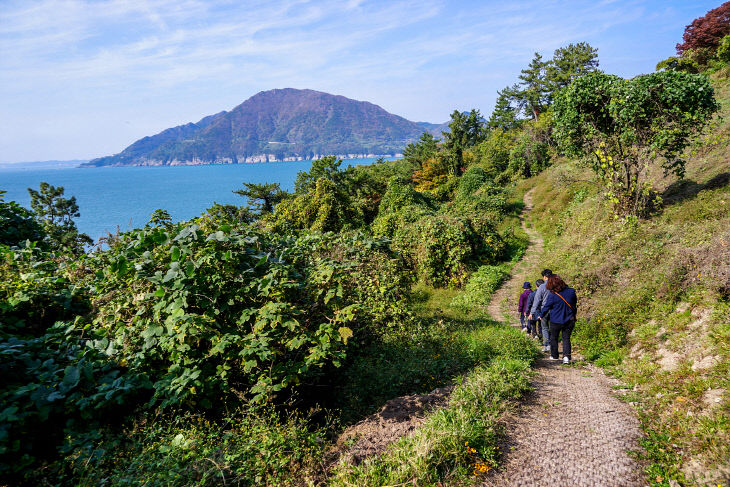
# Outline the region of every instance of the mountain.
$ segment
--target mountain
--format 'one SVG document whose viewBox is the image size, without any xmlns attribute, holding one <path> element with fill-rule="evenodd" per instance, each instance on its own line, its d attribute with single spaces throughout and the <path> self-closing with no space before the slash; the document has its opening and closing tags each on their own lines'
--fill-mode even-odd
<svg viewBox="0 0 730 487">
<path fill-rule="evenodd" d="M 424 131 L 435 132 L 438 137 L 443 125 L 412 122 L 388 112 L 374 104 L 316 91 L 286 88 L 260 92 L 231 110 L 208 116 L 197 122 L 166 129 L 158 134 L 140 139 L 118 154 L 94 159 L 83 165 L 87 167 L 143 165 L 221 164 L 311 159 L 330 154 L 349 157 L 398 154 L 409 143 L 417 140 Z"/>
</svg>

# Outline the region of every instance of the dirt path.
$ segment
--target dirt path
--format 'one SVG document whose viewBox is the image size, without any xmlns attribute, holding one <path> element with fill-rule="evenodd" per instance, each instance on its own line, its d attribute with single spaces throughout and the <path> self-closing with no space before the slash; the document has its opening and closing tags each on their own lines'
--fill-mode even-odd
<svg viewBox="0 0 730 487">
<path fill-rule="evenodd" d="M 522 227 L 526 232 L 530 240 L 530 245 L 521 261 L 513 268 L 510 279 L 503 284 L 493 295 L 488 308 L 488 312 L 493 319 L 519 325 L 517 310 L 517 301 L 522 290 L 522 285 L 527 279 L 533 282 L 541 276 L 527 275 L 528 270 L 537 268 L 536 264 L 543 251 L 543 240 L 537 231 L 528 226 L 525 217 L 532 208 L 532 189 L 525 194 L 524 199 L 525 206 L 520 217 Z"/>
<path fill-rule="evenodd" d="M 639 425 L 630 407 L 616 398 L 612 391 L 613 382 L 599 369 L 589 366 L 564 366 L 545 357 L 536 363 L 535 391 L 525 400 L 516 414 L 506 421 L 507 437 L 502 447 L 504 454 L 501 466 L 484 481 L 483 486 L 527 486 L 544 485 L 567 486 L 605 486 L 628 487 L 646 485 L 637 462 L 627 452 L 638 449 Z M 527 275 L 526 271 L 540 268 L 536 261 L 542 253 L 543 241 L 537 233 L 527 226 L 523 216 L 532 208 L 531 191 L 525 195 L 525 208 L 521 222 L 532 242 L 521 262 L 515 266 L 511 277 L 493 297 L 489 310 L 493 318 L 519 327 L 519 321 L 515 309 L 522 283 L 527 279 L 534 280 L 537 276 Z"/>
</svg>

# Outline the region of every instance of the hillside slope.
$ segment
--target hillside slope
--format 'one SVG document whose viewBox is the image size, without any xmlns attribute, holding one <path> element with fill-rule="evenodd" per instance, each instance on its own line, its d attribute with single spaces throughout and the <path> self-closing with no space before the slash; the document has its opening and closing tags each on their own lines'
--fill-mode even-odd
<svg viewBox="0 0 730 487">
<path fill-rule="evenodd" d="M 288 88 L 260 92 L 228 112 L 222 112 L 204 118 L 198 122 L 167 129 L 158 134 L 138 140 L 118 154 L 92 160 L 86 166 L 94 167 L 114 165 L 162 165 L 251 162 L 309 159 L 328 154 L 351 155 L 382 155 L 399 153 L 409 143 L 414 141 L 425 131 L 439 131 L 443 125 L 412 122 L 388 112 L 374 104 L 311 90 L 300 90 Z"/>
<path fill-rule="evenodd" d="M 682 181 L 657 176 L 657 186 L 665 203 L 662 211 L 642 221 L 615 219 L 601 197 L 590 172 L 577 161 L 562 161 L 538 176 L 522 183 L 523 190 L 535 187 L 532 223 L 546 240 L 542 259 L 523 278 L 534 281 L 542 268 L 549 267 L 564 277 L 579 293 L 579 321 L 575 333 L 580 352 L 615 375 L 623 384 L 625 400 L 635 405 L 645 436 L 643 458 L 651 485 L 730 485 L 730 262 L 730 81 L 717 77 L 713 81 L 722 109 L 712 126 L 687 150 L 687 177 Z"/>
</svg>

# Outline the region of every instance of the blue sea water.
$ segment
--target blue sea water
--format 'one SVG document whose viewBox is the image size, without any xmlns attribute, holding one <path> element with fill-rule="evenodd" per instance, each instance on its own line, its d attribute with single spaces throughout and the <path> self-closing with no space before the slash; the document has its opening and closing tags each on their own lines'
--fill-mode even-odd
<svg viewBox="0 0 730 487">
<path fill-rule="evenodd" d="M 115 233 L 118 227 L 123 231 L 144 226 L 155 209 L 161 208 L 169 212 L 175 221 L 186 220 L 201 214 L 215 203 L 244 205 L 245 199 L 231 192 L 242 187 L 242 183 L 279 183 L 282 189 L 292 191 L 298 171 L 308 171 L 311 167 L 311 161 L 291 162 L 257 163 L 230 165 L 206 165 L 186 166 L 82 168 L 62 166 L 55 168 L 35 168 L 31 165 L 6 165 L 0 169 L 0 191 L 6 191 L 3 200 L 17 202 L 22 206 L 30 208 L 30 198 L 26 188 L 37 189 L 42 181 L 65 188 L 65 197 L 75 196 L 80 210 L 80 217 L 75 220 L 79 229 L 96 240 L 108 232 Z M 343 161 L 343 168 L 350 165 L 371 164 L 375 159 L 352 159 Z"/>
</svg>

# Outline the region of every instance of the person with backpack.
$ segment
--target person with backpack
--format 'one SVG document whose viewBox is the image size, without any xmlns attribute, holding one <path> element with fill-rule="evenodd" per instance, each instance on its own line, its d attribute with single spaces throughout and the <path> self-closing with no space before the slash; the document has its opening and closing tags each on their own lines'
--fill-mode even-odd
<svg viewBox="0 0 730 487">
<path fill-rule="evenodd" d="M 537 289 L 530 312 L 528 319 L 532 319 L 539 320 L 542 332 L 543 340 L 543 352 L 550 352 L 549 327 L 549 314 L 544 315 L 540 318 L 540 313 L 549 292 L 544 284 Z M 549 269 L 544 269 L 541 274 L 545 280 L 554 273 Z"/>
<path fill-rule="evenodd" d="M 520 319 L 522 331 L 527 330 L 527 334 L 531 332 L 530 328 L 526 325 L 526 312 L 528 312 L 528 308 L 526 306 L 527 300 L 532 292 L 530 282 L 524 282 L 523 287 L 524 291 L 522 293 L 519 298 L 518 305 L 518 311 Z"/>
<path fill-rule="evenodd" d="M 541 331 L 538 326 L 539 320 L 535 319 L 531 319 L 531 315 L 530 311 L 532 308 L 536 294 L 536 292 L 532 292 L 528 297 L 526 304 L 526 310 L 525 312 L 528 316 L 528 322 L 527 327 L 532 336 L 536 338 L 540 335 Z M 539 289 L 544 283 L 543 279 L 538 279 L 535 283 L 536 289 Z"/>
<path fill-rule="evenodd" d="M 569 364 L 571 359 L 571 346 L 570 337 L 575 325 L 577 313 L 577 296 L 575 290 L 567 286 L 565 282 L 557 275 L 551 275 L 545 285 L 549 293 L 540 313 L 543 315 L 549 314 L 550 328 L 550 342 L 551 360 L 559 360 L 558 347 L 558 335 L 562 334 L 563 350 L 563 364 Z"/>
</svg>

